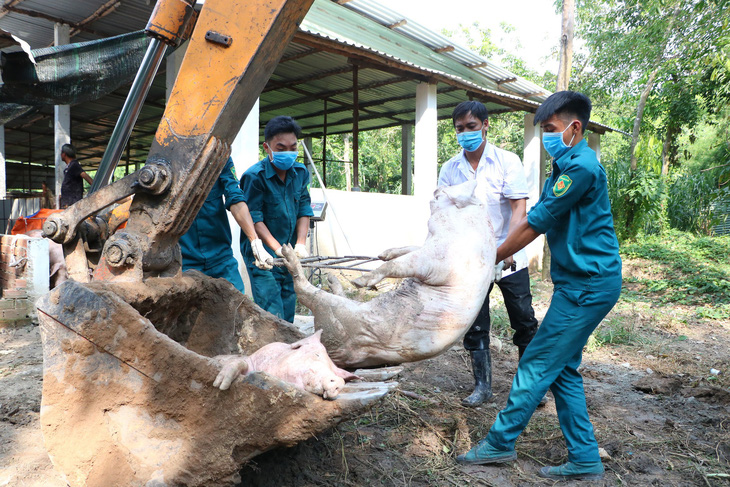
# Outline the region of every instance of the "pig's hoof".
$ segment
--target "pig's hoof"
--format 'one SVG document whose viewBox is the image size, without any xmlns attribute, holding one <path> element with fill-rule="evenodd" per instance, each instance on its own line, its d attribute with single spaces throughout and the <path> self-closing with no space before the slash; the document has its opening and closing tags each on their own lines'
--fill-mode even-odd
<svg viewBox="0 0 730 487">
<path fill-rule="evenodd" d="M 285 244 L 282 248 L 282 252 L 285 266 L 292 276 L 293 278 L 297 278 L 301 274 L 300 269 L 299 260 L 295 253 L 293 249 L 289 244 Z"/>
<path fill-rule="evenodd" d="M 358 278 L 357 278 L 351 282 L 358 288 L 372 288 L 374 284 L 373 280 L 371 276 L 362 276 Z"/>
</svg>

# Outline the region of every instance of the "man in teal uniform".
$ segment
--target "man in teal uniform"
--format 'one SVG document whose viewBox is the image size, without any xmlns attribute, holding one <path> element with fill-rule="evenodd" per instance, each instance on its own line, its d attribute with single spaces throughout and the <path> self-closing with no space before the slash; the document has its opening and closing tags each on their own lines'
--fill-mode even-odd
<svg viewBox="0 0 730 487">
<path fill-rule="evenodd" d="M 551 479 L 602 479 L 604 470 L 588 414 L 581 375 L 577 371 L 582 359 L 582 350 L 592 332 L 617 302 L 621 289 L 621 263 L 608 196 L 606 175 L 593 150 L 588 147 L 583 135 L 590 116 L 591 102 L 584 94 L 568 91 L 552 94 L 536 112 L 535 120 L 543 130 L 543 144 L 553 159 L 552 172 L 537 203 L 497 250 L 497 262 L 521 249 L 542 233 L 546 235 L 552 255 L 551 272 L 554 290 L 549 310 L 519 363 L 506 406 L 498 415 L 487 436 L 466 454 L 456 458 L 459 463 L 470 464 L 502 463 L 516 459 L 515 443 L 548 388 L 553 392 L 559 421 L 568 449 L 568 462 L 558 467 L 543 467 L 538 474 Z"/>
<path fill-rule="evenodd" d="M 282 245 L 290 244 L 301 259 L 308 256 L 305 245 L 309 226 L 309 219 L 313 214 L 309 192 L 310 175 L 304 165 L 295 162 L 298 152 L 298 139 L 302 133 L 300 127 L 291 117 L 277 116 L 269 121 L 265 127 L 263 148 L 268 156 L 249 168 L 241 179 L 241 185 L 257 233 L 270 253 L 282 257 Z M 296 296 L 291 276 L 284 267 L 276 267 L 268 271 L 257 268 L 254 264 L 254 255 L 249 241 L 241 238 L 241 251 L 250 276 L 254 300 L 260 307 L 289 322 L 294 322 Z"/>
<path fill-rule="evenodd" d="M 243 194 L 238 184 L 232 159 L 230 157 L 188 231 L 180 239 L 184 270 L 195 269 L 213 278 L 225 278 L 243 294 L 244 285 L 238 269 L 238 264 L 233 255 L 232 248 L 232 236 L 226 212 L 230 211 L 250 243 L 258 252 L 259 258 L 257 265 L 267 268 L 272 268 L 264 260 L 273 258 L 263 250 L 263 245 L 257 236 Z"/>
</svg>

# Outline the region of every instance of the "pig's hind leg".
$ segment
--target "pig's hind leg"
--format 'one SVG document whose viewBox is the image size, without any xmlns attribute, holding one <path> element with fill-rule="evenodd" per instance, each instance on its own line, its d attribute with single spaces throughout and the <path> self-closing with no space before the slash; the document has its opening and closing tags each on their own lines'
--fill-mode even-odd
<svg viewBox="0 0 730 487">
<path fill-rule="evenodd" d="M 430 277 L 432 265 L 429 260 L 428 255 L 422 248 L 405 254 L 380 266 L 369 273 L 354 280 L 353 284 L 358 287 L 372 287 L 387 277 L 396 278 L 406 278 L 413 277 L 424 281 Z"/>
<path fill-rule="evenodd" d="M 341 283 L 337 277 L 330 273 L 327 273 L 327 280 L 330 290 L 334 295 L 342 297 L 346 297 L 343 287 Z"/>
</svg>

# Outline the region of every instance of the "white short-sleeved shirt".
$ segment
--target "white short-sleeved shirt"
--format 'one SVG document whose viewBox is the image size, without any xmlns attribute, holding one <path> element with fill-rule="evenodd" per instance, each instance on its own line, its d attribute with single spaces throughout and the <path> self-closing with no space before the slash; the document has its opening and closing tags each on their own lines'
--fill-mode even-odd
<svg viewBox="0 0 730 487">
<path fill-rule="evenodd" d="M 458 184 L 478 178 L 482 183 L 479 187 L 485 187 L 486 194 L 481 195 L 488 203 L 489 213 L 495 233 L 497 247 L 501 245 L 507 237 L 509 230 L 509 224 L 512 214 L 510 200 L 526 199 L 529 195 L 524 169 L 520 158 L 514 153 L 498 148 L 487 142 L 476 171 L 472 167 L 466 158 L 464 150 L 442 165 L 437 186 L 449 186 Z M 518 270 L 527 267 L 528 261 L 524 249 L 514 255 Z"/>
</svg>

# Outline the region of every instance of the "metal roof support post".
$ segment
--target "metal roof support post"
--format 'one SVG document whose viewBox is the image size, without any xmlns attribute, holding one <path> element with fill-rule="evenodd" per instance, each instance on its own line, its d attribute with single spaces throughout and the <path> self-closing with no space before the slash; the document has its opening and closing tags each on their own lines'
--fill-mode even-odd
<svg viewBox="0 0 730 487">
<path fill-rule="evenodd" d="M 413 186 L 413 192 L 415 196 L 429 200 L 437 186 L 437 84 L 421 82 L 416 89 L 415 144 L 415 152 Z"/>
<path fill-rule="evenodd" d="M 61 147 L 65 144 L 70 143 L 70 105 L 55 105 L 54 110 L 55 167 L 55 185 L 56 207 L 60 209 L 60 203 L 61 189 L 66 165 L 61 159 Z M 54 26 L 54 46 L 64 45 L 70 43 L 70 25 L 57 23 Z"/>
<path fill-rule="evenodd" d="M 541 134 L 541 130 L 539 125 L 533 125 L 535 114 L 527 112 L 524 117 L 524 141 L 523 164 L 529 192 L 529 198 L 527 202 L 527 209 L 532 208 L 538 201 L 542 187 L 541 180 L 541 168 L 543 164 Z M 544 236 L 541 235 L 526 247 L 530 270 L 536 270 L 542 267 L 543 248 Z"/>
<path fill-rule="evenodd" d="M 600 137 L 601 137 L 599 133 L 591 132 L 588 137 L 588 146 L 595 151 L 597 159 L 600 163 L 601 158 L 600 141 Z"/>
<path fill-rule="evenodd" d="M 4 125 L 0 125 L 0 198 L 5 200 L 6 196 L 6 169 L 5 146 L 5 130 Z"/>
<path fill-rule="evenodd" d="M 327 100 L 326 97 L 323 101 L 324 105 L 323 110 L 323 124 L 322 147 L 322 180 L 325 187 L 327 186 L 326 169 L 326 159 L 327 137 Z"/>
<path fill-rule="evenodd" d="M 402 124 L 402 157 L 401 161 L 402 177 L 402 189 L 401 193 L 404 195 L 411 195 L 413 166 L 412 153 L 413 132 L 412 134 L 413 124 Z"/>
<path fill-rule="evenodd" d="M 355 64 L 353 72 L 353 178 L 352 191 L 360 191 L 359 178 L 359 101 L 358 72 L 359 68 L 357 64 Z"/>
<path fill-rule="evenodd" d="M 306 136 L 300 141 L 306 147 L 306 151 L 302 154 L 302 161 L 305 166 L 308 170 L 310 174 L 310 182 L 314 180 L 315 178 L 314 170 L 309 163 L 307 158 L 306 153 L 312 154 L 312 140 L 311 136 Z"/>
</svg>

